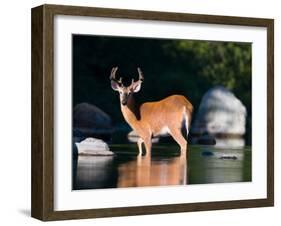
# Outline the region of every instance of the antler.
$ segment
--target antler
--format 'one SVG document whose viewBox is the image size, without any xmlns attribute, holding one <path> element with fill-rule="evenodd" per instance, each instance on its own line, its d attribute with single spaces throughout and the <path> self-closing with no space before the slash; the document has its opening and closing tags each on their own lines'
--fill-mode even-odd
<svg viewBox="0 0 281 226">
<path fill-rule="evenodd" d="M 138 81 L 135 82 L 133 78 L 131 84 L 131 85 L 135 83 L 139 83 L 144 81 L 144 77 L 142 72 L 140 68 L 139 67 L 137 68 L 139 76 L 139 77 Z"/>
<path fill-rule="evenodd" d="M 118 71 L 118 67 L 113 67 L 111 71 L 110 80 L 116 80 L 115 76 L 116 74 L 117 69 Z"/>
<path fill-rule="evenodd" d="M 120 77 L 118 81 L 116 78 L 116 72 L 118 69 L 118 67 L 113 67 L 111 71 L 110 80 L 117 82 L 119 85 L 122 85 L 122 77 Z"/>
<path fill-rule="evenodd" d="M 140 86 L 140 84 L 144 81 L 144 77 L 142 72 L 140 68 L 137 68 L 139 76 L 139 79 L 135 82 L 133 78 L 130 86 L 131 87 L 135 87 Z"/>
<path fill-rule="evenodd" d="M 142 72 L 140 68 L 138 66 L 137 71 L 138 69 L 139 79 L 140 81 L 144 81 L 143 73 Z"/>
</svg>

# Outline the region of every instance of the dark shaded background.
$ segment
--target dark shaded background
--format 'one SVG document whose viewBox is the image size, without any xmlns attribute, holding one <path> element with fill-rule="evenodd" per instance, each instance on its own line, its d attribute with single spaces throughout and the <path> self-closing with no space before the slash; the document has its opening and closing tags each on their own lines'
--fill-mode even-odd
<svg viewBox="0 0 281 226">
<path fill-rule="evenodd" d="M 111 89 L 109 78 L 112 66 L 118 66 L 117 77 L 122 76 L 125 83 L 129 84 L 133 76 L 137 80 L 137 67 L 141 67 L 145 79 L 141 90 L 136 96 L 139 102 L 154 101 L 159 100 L 171 94 L 181 94 L 187 97 L 191 102 L 195 108 L 194 117 L 202 98 L 205 92 L 216 85 L 222 85 L 232 91 L 242 102 L 246 106 L 248 114 L 247 121 L 247 143 L 250 141 L 251 115 L 251 43 L 245 43 L 181 40 L 116 37 L 73 35 L 73 108 L 77 103 L 87 102 L 95 105 L 110 115 L 115 125 L 125 124 L 120 108 L 118 94 Z"/>
</svg>

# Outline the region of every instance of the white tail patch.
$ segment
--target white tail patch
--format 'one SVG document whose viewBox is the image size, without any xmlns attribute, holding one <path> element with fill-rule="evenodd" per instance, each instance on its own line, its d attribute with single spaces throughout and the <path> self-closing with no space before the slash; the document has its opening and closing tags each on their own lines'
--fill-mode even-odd
<svg viewBox="0 0 281 226">
<path fill-rule="evenodd" d="M 186 111 L 186 108 L 184 108 L 183 117 L 184 125 L 186 129 L 186 137 L 188 137 L 189 131 L 189 120 L 188 115 Z"/>
<path fill-rule="evenodd" d="M 166 135 L 170 134 L 170 129 L 166 126 L 164 127 L 160 130 L 159 135 Z"/>
</svg>

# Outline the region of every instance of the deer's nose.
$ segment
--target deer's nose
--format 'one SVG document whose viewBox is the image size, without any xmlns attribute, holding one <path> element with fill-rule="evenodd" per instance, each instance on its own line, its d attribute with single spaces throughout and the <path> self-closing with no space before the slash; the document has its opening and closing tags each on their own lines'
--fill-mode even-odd
<svg viewBox="0 0 281 226">
<path fill-rule="evenodd" d="M 128 96 L 126 93 L 124 93 L 121 98 L 121 101 L 122 105 L 126 105 L 127 104 Z"/>
<path fill-rule="evenodd" d="M 126 105 L 127 104 L 127 100 L 122 100 L 122 105 Z"/>
</svg>

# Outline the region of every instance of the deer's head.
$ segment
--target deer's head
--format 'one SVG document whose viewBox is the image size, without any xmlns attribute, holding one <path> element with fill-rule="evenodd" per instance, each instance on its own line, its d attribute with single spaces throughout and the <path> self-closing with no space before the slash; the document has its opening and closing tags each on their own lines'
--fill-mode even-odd
<svg viewBox="0 0 281 226">
<path fill-rule="evenodd" d="M 140 91 L 141 87 L 141 83 L 143 82 L 144 78 L 142 72 L 140 68 L 137 68 L 139 76 L 139 77 L 138 81 L 134 81 L 134 79 L 132 79 L 132 81 L 130 85 L 128 86 L 124 86 L 122 82 L 122 80 L 121 76 L 119 80 L 116 79 L 116 72 L 118 68 L 119 67 L 113 67 L 111 73 L 110 78 L 111 82 L 111 86 L 113 90 L 118 91 L 120 96 L 120 101 L 122 105 L 126 105 L 128 101 L 128 99 L 132 94 Z"/>
</svg>

